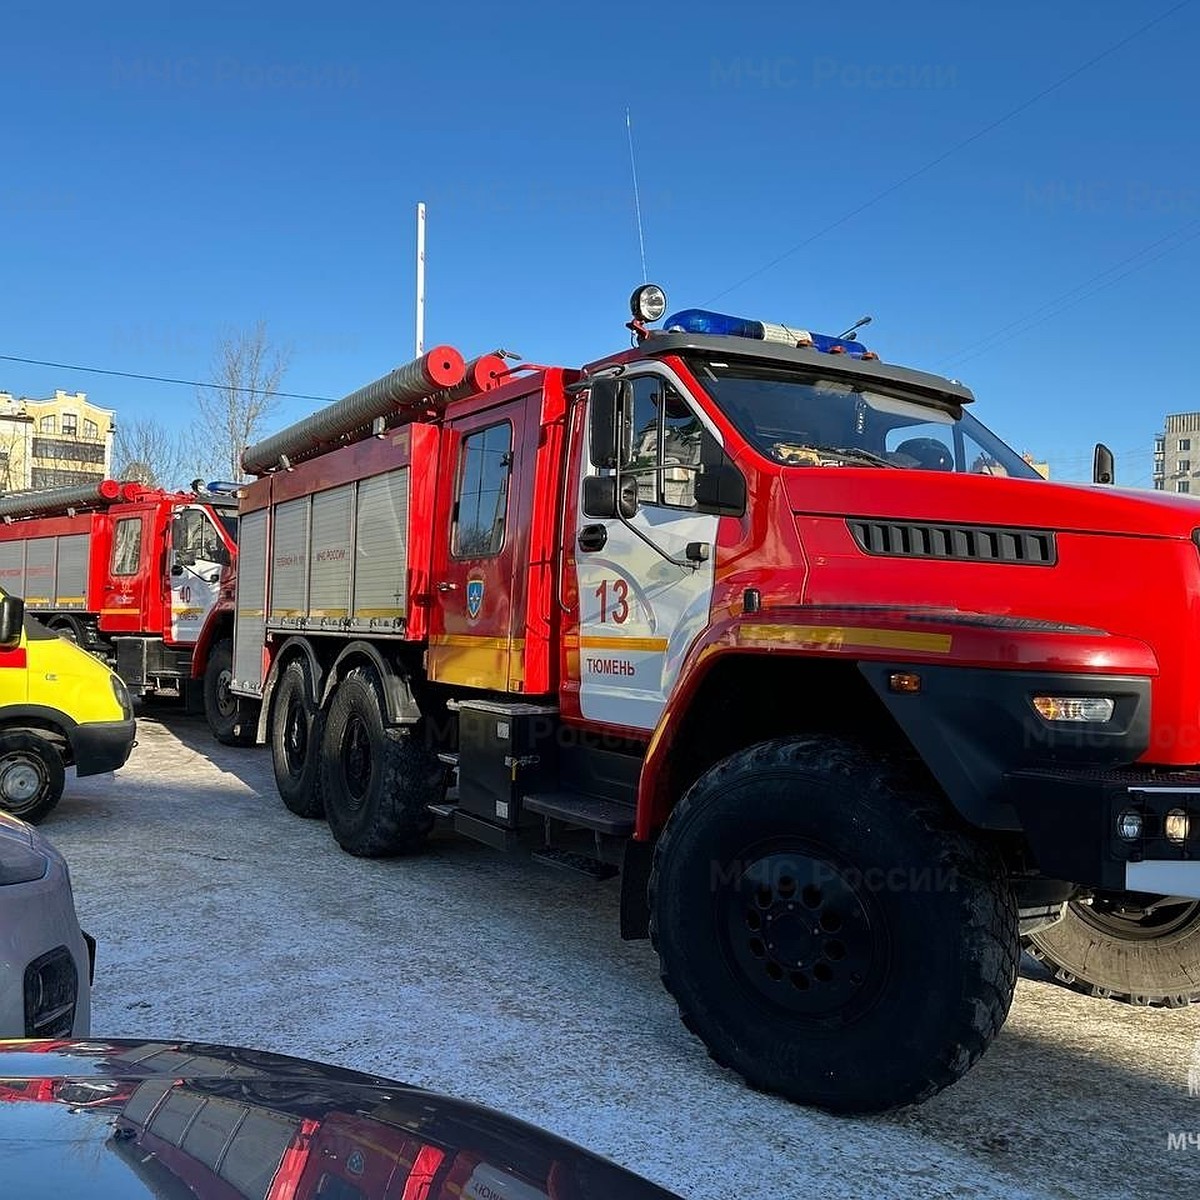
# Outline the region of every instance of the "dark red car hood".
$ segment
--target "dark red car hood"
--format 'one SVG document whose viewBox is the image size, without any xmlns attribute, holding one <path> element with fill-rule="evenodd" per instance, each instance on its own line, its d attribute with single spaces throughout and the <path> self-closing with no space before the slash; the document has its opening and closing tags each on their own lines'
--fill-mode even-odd
<svg viewBox="0 0 1200 1200">
<path fill-rule="evenodd" d="M 0 1195 L 27 1200 L 391 1200 L 668 1200 L 672 1194 L 560 1138 L 487 1109 L 373 1076 L 263 1052 L 195 1043 L 115 1041 L 95 1042 L 0 1042 Z"/>
</svg>

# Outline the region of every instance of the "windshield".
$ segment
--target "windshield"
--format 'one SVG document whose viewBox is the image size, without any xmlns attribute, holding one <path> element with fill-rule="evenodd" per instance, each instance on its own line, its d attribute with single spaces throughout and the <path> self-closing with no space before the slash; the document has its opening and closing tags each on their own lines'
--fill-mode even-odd
<svg viewBox="0 0 1200 1200">
<path fill-rule="evenodd" d="M 875 381 L 856 381 L 755 364 L 704 361 L 691 364 L 698 378 L 739 431 L 757 450 L 775 461 L 804 466 L 867 466 L 944 471 L 1041 479 L 1033 467 L 972 416 L 960 410 L 945 410 L 899 388 L 880 391 Z"/>
</svg>

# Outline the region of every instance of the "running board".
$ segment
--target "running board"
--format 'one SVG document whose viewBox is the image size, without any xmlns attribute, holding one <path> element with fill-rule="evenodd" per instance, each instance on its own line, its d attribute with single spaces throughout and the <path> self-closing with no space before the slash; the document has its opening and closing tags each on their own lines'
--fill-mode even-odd
<svg viewBox="0 0 1200 1200">
<path fill-rule="evenodd" d="M 556 792 L 525 795 L 522 799 L 523 810 L 576 827 L 614 836 L 627 837 L 632 835 L 634 828 L 634 810 L 632 806 L 611 800 L 579 793 Z"/>
<path fill-rule="evenodd" d="M 553 867 L 584 875 L 596 881 L 604 881 L 612 878 L 619 874 L 618 868 L 593 857 L 561 849 L 547 847 L 532 852 L 532 859 Z"/>
</svg>

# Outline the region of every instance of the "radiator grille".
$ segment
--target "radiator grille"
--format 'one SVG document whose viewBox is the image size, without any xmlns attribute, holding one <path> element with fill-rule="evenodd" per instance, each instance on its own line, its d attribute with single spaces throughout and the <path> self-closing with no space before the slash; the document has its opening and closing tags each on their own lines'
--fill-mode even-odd
<svg viewBox="0 0 1200 1200">
<path fill-rule="evenodd" d="M 907 522 L 893 522 L 850 520 L 848 526 L 858 546 L 869 555 L 990 562 L 1024 565 L 1053 566 L 1057 558 L 1054 532 L 1030 529 Z"/>
</svg>

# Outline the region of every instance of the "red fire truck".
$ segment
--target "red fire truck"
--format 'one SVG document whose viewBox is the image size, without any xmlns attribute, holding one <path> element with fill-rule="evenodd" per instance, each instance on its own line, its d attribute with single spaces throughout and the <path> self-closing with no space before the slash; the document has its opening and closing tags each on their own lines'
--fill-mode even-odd
<svg viewBox="0 0 1200 1200">
<path fill-rule="evenodd" d="M 25 599 L 26 607 L 46 625 L 104 659 L 139 697 L 164 691 L 201 694 L 214 731 L 232 741 L 233 704 L 227 692 L 231 658 L 231 599 L 236 559 L 236 496 L 227 489 L 175 492 L 105 479 L 99 483 L 0 497 L 0 588 Z"/>
<path fill-rule="evenodd" d="M 693 309 L 666 318 L 662 290 L 648 285 L 633 294 L 633 348 L 574 369 L 462 358 L 443 346 L 245 452 L 244 467 L 259 478 L 244 489 L 232 690 L 249 701 L 284 803 L 298 815 L 324 815 L 339 845 L 356 856 L 415 852 L 439 819 L 459 833 L 599 878 L 620 873 L 622 935 L 653 938 L 666 986 L 711 1054 L 759 1088 L 839 1111 L 868 1111 L 920 1100 L 959 1078 L 981 1055 L 1009 1012 L 1023 934 L 1072 981 L 1141 1002 L 1185 1004 L 1200 987 L 1200 690 L 1190 618 L 1200 596 L 1200 508 L 1187 498 L 1047 482 L 971 414 L 972 394 L 956 381 L 883 363 L 856 340 Z"/>
</svg>

